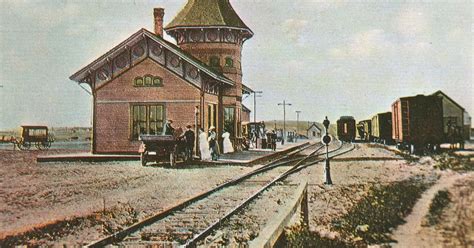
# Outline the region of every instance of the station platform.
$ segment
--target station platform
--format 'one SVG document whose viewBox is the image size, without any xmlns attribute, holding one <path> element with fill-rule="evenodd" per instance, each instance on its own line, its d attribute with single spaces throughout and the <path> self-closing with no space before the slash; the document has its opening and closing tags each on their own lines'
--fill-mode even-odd
<svg viewBox="0 0 474 248">
<path fill-rule="evenodd" d="M 196 159 L 192 164 L 200 165 L 198 164 L 209 165 L 216 164 L 251 165 L 258 164 L 293 151 L 309 143 L 308 140 L 304 140 L 294 143 L 277 144 L 276 152 L 269 149 L 251 149 L 247 151 L 242 151 L 226 154 L 221 154 L 217 161 L 201 161 Z M 55 154 L 45 155 L 38 155 L 36 159 L 37 162 L 99 162 L 122 161 L 140 161 L 140 155 L 103 154 L 95 154 L 84 152 L 86 153 Z"/>
</svg>

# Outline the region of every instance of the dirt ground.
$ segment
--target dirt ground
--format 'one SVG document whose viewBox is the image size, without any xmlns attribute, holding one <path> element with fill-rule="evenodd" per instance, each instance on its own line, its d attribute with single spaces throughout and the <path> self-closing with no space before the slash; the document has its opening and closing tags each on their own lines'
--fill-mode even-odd
<svg viewBox="0 0 474 248">
<path fill-rule="evenodd" d="M 61 232 L 30 238 L 29 244 L 57 245 L 66 244 L 85 244 L 146 216 L 173 205 L 225 181 L 254 169 L 256 167 L 222 166 L 192 167 L 177 169 L 158 167 L 143 167 L 137 162 L 84 163 L 35 163 L 35 157 L 39 154 L 65 153 L 65 150 L 17 152 L 0 149 L 0 240 L 9 235 L 16 234 L 59 221 L 71 220 L 64 225 L 76 225 L 67 232 Z M 434 233 L 443 240 L 444 244 L 459 244 L 459 241 L 452 241 L 462 233 L 472 239 L 473 234 L 465 230 L 474 230 L 474 224 L 473 193 L 474 179 L 472 175 L 464 176 L 457 172 L 442 172 L 433 168 L 435 161 L 427 156 L 415 161 L 408 161 L 391 151 L 374 145 L 356 144 L 355 150 L 331 162 L 332 186 L 324 186 L 323 163 L 312 166 L 289 177 L 290 182 L 309 182 L 310 229 L 328 237 L 333 237 L 338 235 L 330 231 L 331 221 L 347 213 L 356 202 L 366 195 L 370 186 L 403 180 L 415 176 L 429 178 L 444 178 L 446 173 L 456 178 L 448 187 L 453 196 L 453 202 L 442 217 L 446 220 L 435 227 L 421 227 L 430 229 L 419 234 L 428 237 Z M 427 212 L 426 204 L 417 215 Z M 464 223 L 458 228 L 455 223 Z M 78 224 L 71 221 L 79 219 Z"/>
<path fill-rule="evenodd" d="M 99 216 L 101 225 L 94 223 L 89 223 L 63 238 L 51 237 L 49 241 L 32 242 L 38 244 L 53 244 L 57 242 L 69 244 L 89 242 L 107 234 L 106 230 L 102 230 L 108 217 L 117 217 L 117 212 L 132 211 L 136 218 L 140 219 L 158 211 L 174 205 L 192 196 L 243 173 L 250 171 L 253 168 L 236 166 L 226 166 L 177 169 L 158 167 L 142 167 L 139 162 L 85 163 L 36 163 L 35 158 L 38 154 L 66 153 L 64 150 L 52 150 L 45 152 L 32 151 L 24 152 L 0 150 L 0 240 L 9 235 L 16 234 L 59 221 L 92 215 L 98 212 L 103 214 L 104 204 L 107 213 L 111 212 L 113 216 Z M 110 223 L 107 227 L 111 228 L 124 223 Z"/>
<path fill-rule="evenodd" d="M 391 244 L 398 247 L 466 247 L 474 245 L 474 204 L 472 204 L 474 196 L 474 172 L 466 172 L 442 171 L 432 168 L 437 163 L 431 157 L 422 157 L 417 160 L 408 161 L 390 150 L 384 149 L 376 145 L 356 144 L 354 151 L 346 154 L 331 162 L 331 173 L 334 186 L 324 186 L 323 163 L 311 167 L 290 178 L 295 181 L 309 181 L 309 212 L 310 219 L 309 226 L 310 230 L 318 232 L 322 237 L 336 238 L 338 234 L 330 230 L 333 221 L 347 213 L 361 198 L 365 196 L 371 186 L 404 180 L 413 177 L 436 179 L 440 178 L 435 185 L 424 194 L 412 213 L 406 218 L 407 224 L 395 230 L 397 234 L 393 238 L 401 243 Z M 453 196 L 453 201 L 443 215 L 439 225 L 432 227 L 422 226 L 432 198 L 438 189 L 447 187 Z M 411 237 L 413 242 L 403 242 Z M 407 235 L 415 232 L 417 235 Z"/>
</svg>

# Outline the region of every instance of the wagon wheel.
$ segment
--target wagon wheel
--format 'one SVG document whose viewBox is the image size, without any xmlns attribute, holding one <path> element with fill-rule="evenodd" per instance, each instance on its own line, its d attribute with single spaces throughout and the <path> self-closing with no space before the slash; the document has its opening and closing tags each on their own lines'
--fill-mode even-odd
<svg viewBox="0 0 474 248">
<path fill-rule="evenodd" d="M 170 164 L 173 168 L 176 164 L 176 152 L 174 151 L 170 153 Z"/>
<path fill-rule="evenodd" d="M 17 144 L 18 148 L 21 150 L 29 150 L 31 146 L 31 143 L 22 141 L 19 141 Z"/>
<path fill-rule="evenodd" d="M 51 142 L 47 141 L 45 141 L 37 143 L 37 148 L 40 150 L 48 150 L 51 146 Z"/>
<path fill-rule="evenodd" d="M 140 154 L 140 159 L 142 166 L 146 166 L 146 161 L 147 163 L 146 158 L 145 152 Z"/>
</svg>

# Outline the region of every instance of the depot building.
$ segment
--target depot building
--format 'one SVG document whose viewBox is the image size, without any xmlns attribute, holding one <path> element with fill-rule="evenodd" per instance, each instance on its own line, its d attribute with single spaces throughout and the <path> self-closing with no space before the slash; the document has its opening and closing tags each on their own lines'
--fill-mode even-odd
<svg viewBox="0 0 474 248">
<path fill-rule="evenodd" d="M 253 91 L 242 83 L 241 50 L 245 41 L 252 37 L 253 33 L 239 17 L 234 10 L 228 0 L 211 0 L 205 1 L 189 0 L 185 6 L 167 26 L 163 29 L 164 9 L 154 8 L 154 32 L 141 29 L 103 55 L 72 75 L 70 79 L 80 84 L 90 85 L 93 101 L 92 120 L 93 124 L 92 153 L 137 153 L 140 143 L 138 139 L 140 134 L 161 134 L 167 118 L 173 120 L 174 127 L 184 127 L 189 124 L 202 128 L 207 131 L 211 126 L 215 126 L 220 138 L 225 130 L 231 134 L 231 138 L 235 143 L 242 135 L 242 119 L 249 110 L 242 105 L 242 94 L 249 94 Z M 177 45 L 162 39 L 164 31 L 176 40 Z"/>
</svg>

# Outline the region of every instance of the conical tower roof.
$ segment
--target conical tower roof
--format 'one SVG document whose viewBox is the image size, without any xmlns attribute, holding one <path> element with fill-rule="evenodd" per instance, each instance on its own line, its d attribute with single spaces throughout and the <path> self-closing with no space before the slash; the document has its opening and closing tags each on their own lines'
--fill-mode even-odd
<svg viewBox="0 0 474 248">
<path fill-rule="evenodd" d="M 188 2 L 185 6 L 170 23 L 166 26 L 165 30 L 188 27 L 227 27 L 241 29 L 247 31 L 251 34 L 253 34 L 246 24 L 242 21 L 233 8 L 228 0 L 188 0 Z"/>
</svg>

